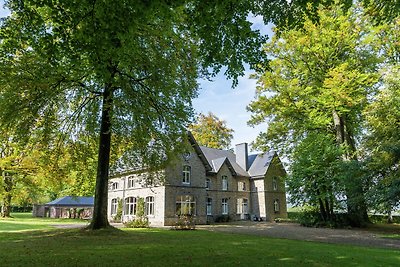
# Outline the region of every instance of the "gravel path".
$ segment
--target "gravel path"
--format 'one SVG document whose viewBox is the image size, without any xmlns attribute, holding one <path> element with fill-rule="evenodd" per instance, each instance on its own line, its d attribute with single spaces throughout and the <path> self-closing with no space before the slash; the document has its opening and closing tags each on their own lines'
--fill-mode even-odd
<svg viewBox="0 0 400 267">
<path fill-rule="evenodd" d="M 379 234 L 360 229 L 336 229 L 303 227 L 297 224 L 291 223 L 279 223 L 257 222 L 237 222 L 223 225 L 218 224 L 214 225 L 199 225 L 195 228 L 201 229 L 231 233 L 249 234 L 253 235 L 280 238 L 302 240 L 341 244 L 357 245 L 361 246 L 385 248 L 398 249 L 400 250 L 400 239 L 381 238 Z"/>
</svg>

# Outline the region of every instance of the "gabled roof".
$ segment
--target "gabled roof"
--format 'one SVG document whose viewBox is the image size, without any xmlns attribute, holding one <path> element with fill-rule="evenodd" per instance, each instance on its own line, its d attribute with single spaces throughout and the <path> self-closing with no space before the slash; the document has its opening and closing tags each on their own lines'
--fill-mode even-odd
<svg viewBox="0 0 400 267">
<path fill-rule="evenodd" d="M 273 159 L 276 154 L 274 151 L 264 153 L 255 155 L 250 155 L 248 158 L 250 168 L 249 168 L 248 172 L 251 177 L 262 176 L 264 176 L 268 169 Z"/>
<path fill-rule="evenodd" d="M 220 162 L 222 167 L 223 161 L 222 164 L 220 159 L 224 158 L 225 159 L 226 158 L 232 167 L 234 171 L 237 175 L 248 177 L 249 175 L 247 172 L 236 163 L 236 157 L 234 153 L 232 151 L 228 150 L 223 150 L 201 146 L 200 147 L 200 148 L 205 156 L 210 165 L 213 166 L 213 161 L 214 161 L 218 160 L 219 164 Z M 219 168 L 217 169 L 213 168 L 212 172 L 218 172 Z"/>
<path fill-rule="evenodd" d="M 90 206 L 94 206 L 94 197 L 81 197 L 65 196 L 52 201 L 45 204 L 45 205 L 54 206 L 86 206 L 84 207 Z"/>
<path fill-rule="evenodd" d="M 213 169 L 211 164 L 202 150 L 198 144 L 194 137 L 190 131 L 188 131 L 188 135 L 189 141 L 191 145 L 202 162 L 204 164 L 206 171 L 212 171 L 212 169 Z"/>
<path fill-rule="evenodd" d="M 227 157 L 224 157 L 220 158 L 212 160 L 212 166 L 213 168 L 211 172 L 215 173 L 219 173 L 218 172 L 224 163 L 226 163 L 228 167 L 231 172 L 232 175 L 236 176 L 237 174 L 234 168 Z"/>
</svg>

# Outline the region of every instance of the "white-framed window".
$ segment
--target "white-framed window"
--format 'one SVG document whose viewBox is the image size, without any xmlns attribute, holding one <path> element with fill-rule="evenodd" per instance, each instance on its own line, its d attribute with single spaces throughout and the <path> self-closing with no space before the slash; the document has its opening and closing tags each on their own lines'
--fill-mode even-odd
<svg viewBox="0 0 400 267">
<path fill-rule="evenodd" d="M 228 190 L 228 181 L 227 176 L 222 176 L 222 190 Z"/>
<path fill-rule="evenodd" d="M 275 212 L 279 212 L 280 208 L 279 205 L 279 201 L 280 200 L 276 199 L 274 201 L 274 210 Z"/>
<path fill-rule="evenodd" d="M 196 213 L 196 202 L 194 196 L 188 195 L 178 195 L 176 199 L 176 214 L 179 215 L 195 215 Z"/>
<path fill-rule="evenodd" d="M 191 174 L 191 166 L 187 165 L 185 165 L 183 166 L 183 170 L 182 175 L 183 173 L 182 182 L 184 184 L 190 184 Z"/>
<path fill-rule="evenodd" d="M 147 198 L 146 196 L 145 203 L 145 214 L 148 215 L 154 215 L 154 197 L 152 196 L 148 196 Z"/>
<path fill-rule="evenodd" d="M 118 182 L 113 182 L 111 188 L 113 190 L 117 190 L 119 186 Z"/>
<path fill-rule="evenodd" d="M 278 190 L 278 182 L 276 177 L 275 176 L 272 180 L 272 186 L 274 191 Z"/>
<path fill-rule="evenodd" d="M 212 215 L 212 198 L 207 198 L 206 207 L 206 214 L 208 215 Z"/>
<path fill-rule="evenodd" d="M 206 189 L 210 189 L 211 187 L 211 179 L 210 178 L 206 178 L 206 182 L 205 185 Z"/>
<path fill-rule="evenodd" d="M 125 198 L 125 214 L 128 215 L 134 215 L 136 214 L 137 202 L 135 197 L 129 197 Z"/>
<path fill-rule="evenodd" d="M 228 200 L 227 198 L 223 198 L 222 201 L 222 214 L 225 215 L 229 213 Z"/>
<path fill-rule="evenodd" d="M 248 214 L 248 199 L 244 198 L 241 198 L 237 199 L 237 214 Z"/>
<path fill-rule="evenodd" d="M 243 181 L 239 181 L 238 184 L 238 191 L 246 191 L 246 183 Z"/>
<path fill-rule="evenodd" d="M 135 178 L 134 176 L 130 176 L 129 175 L 128 180 L 127 188 L 131 188 L 135 187 Z"/>
<path fill-rule="evenodd" d="M 115 198 L 111 200 L 111 215 L 113 215 L 117 214 L 118 204 L 118 199 Z"/>
</svg>

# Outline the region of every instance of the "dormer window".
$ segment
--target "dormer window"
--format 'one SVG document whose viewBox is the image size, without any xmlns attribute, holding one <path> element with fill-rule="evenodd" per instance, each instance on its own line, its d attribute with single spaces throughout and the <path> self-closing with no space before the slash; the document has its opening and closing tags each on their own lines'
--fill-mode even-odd
<svg viewBox="0 0 400 267">
<path fill-rule="evenodd" d="M 183 168 L 183 172 L 182 183 L 185 184 L 190 184 L 191 174 L 191 167 L 187 165 L 184 165 Z"/>
</svg>

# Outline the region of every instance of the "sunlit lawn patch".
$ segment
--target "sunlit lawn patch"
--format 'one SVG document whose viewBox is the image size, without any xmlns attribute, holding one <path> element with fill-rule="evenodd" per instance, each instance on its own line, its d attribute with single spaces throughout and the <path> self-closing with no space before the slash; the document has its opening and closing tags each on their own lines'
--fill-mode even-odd
<svg viewBox="0 0 400 267">
<path fill-rule="evenodd" d="M 84 225 L 88 223 L 82 220 L 74 219 L 60 219 L 44 218 L 40 218 L 32 217 L 32 213 L 13 213 L 11 218 L 0 218 L 0 232 L 22 231 L 26 231 L 40 229 L 52 229 L 54 225 L 67 224 L 80 224 Z"/>
<path fill-rule="evenodd" d="M 1 266 L 397 266 L 400 261 L 400 251 L 341 245 L 337 245 L 253 236 L 212 232 L 202 230 L 190 231 L 173 231 L 166 229 L 111 229 L 96 231 L 88 231 L 80 229 L 43 229 L 25 232 L 0 232 L 0 252 Z"/>
</svg>

